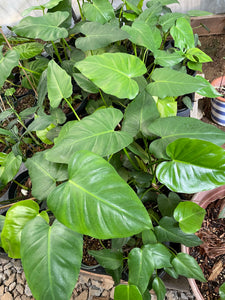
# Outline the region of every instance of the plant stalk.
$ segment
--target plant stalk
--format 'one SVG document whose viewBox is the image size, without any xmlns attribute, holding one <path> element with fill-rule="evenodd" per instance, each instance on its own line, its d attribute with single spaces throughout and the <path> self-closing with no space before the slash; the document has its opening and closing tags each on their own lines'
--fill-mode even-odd
<svg viewBox="0 0 225 300">
<path fill-rule="evenodd" d="M 79 122 L 80 120 L 80 119 L 78 115 L 74 109 L 69 101 L 65 98 L 64 99 L 73 112 L 76 117 Z"/>
</svg>

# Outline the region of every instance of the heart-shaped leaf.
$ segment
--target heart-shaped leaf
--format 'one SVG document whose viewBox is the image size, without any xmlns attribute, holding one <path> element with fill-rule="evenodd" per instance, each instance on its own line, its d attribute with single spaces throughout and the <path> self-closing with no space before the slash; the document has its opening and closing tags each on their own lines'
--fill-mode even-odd
<svg viewBox="0 0 225 300">
<path fill-rule="evenodd" d="M 162 40 L 162 36 L 161 38 L 160 30 L 156 27 L 150 27 L 149 25 L 142 21 L 137 21 L 133 22 L 132 27 L 125 25 L 121 29 L 125 31 L 130 35 L 129 40 L 135 44 L 145 47 L 154 53 L 158 48 L 159 50 Z"/>
<path fill-rule="evenodd" d="M 206 83 L 205 83 L 190 75 L 168 68 L 158 68 L 153 71 L 151 78 L 155 81 L 151 83 L 146 88 L 149 93 L 153 96 L 157 96 L 160 98 L 164 98 L 170 96 L 174 96 L 172 97 L 188 94 L 196 91 L 206 87 Z"/>
<path fill-rule="evenodd" d="M 46 14 L 40 17 L 26 17 L 22 19 L 18 25 L 14 26 L 12 30 L 18 35 L 36 39 L 36 38 L 41 39 L 45 41 L 54 41 L 61 38 L 65 38 L 69 35 L 66 29 L 59 26 L 67 19 L 68 15 L 68 12 L 64 12 L 58 11 L 58 12 Z"/>
<path fill-rule="evenodd" d="M 208 141 L 220 146 L 224 143 L 225 137 L 225 133 L 221 130 L 210 124 L 205 123 L 199 120 L 193 118 L 179 117 L 175 116 L 175 117 L 164 118 L 160 118 L 152 122 L 148 129 L 152 133 L 162 138 L 153 141 L 150 145 L 150 150 L 156 157 L 161 158 L 168 158 L 166 152 L 166 148 L 168 144 L 179 138 L 194 138 L 203 140 Z"/>
<path fill-rule="evenodd" d="M 84 60 L 79 62 L 75 64 L 75 67 L 79 69 L 81 73 L 92 81 L 100 88 L 106 93 L 116 96 L 119 98 L 127 98 L 132 99 L 138 94 L 139 88 L 137 82 L 132 78 L 136 77 L 141 76 L 147 71 L 144 64 L 138 57 L 124 53 L 105 53 L 101 55 L 88 56 Z"/>
<path fill-rule="evenodd" d="M 26 43 L 13 47 L 13 50 L 17 51 L 17 53 L 19 53 L 21 61 L 22 60 L 26 60 L 31 58 L 41 53 L 44 47 L 44 45 L 40 43 L 36 42 L 32 42 L 30 43 Z"/>
<path fill-rule="evenodd" d="M 187 234 L 182 231 L 179 227 L 179 224 L 171 217 L 163 217 L 159 222 L 159 226 L 154 227 L 155 233 L 159 242 L 164 242 L 168 241 L 177 243 L 181 243 L 188 247 L 197 246 L 201 244 L 203 242 L 194 234 Z"/>
<path fill-rule="evenodd" d="M 184 138 L 176 140 L 167 146 L 167 154 L 171 160 L 171 161 L 161 163 L 157 166 L 156 175 L 159 181 L 164 184 L 173 191 L 185 193 L 186 192 L 193 193 L 211 189 L 223 185 L 225 181 L 225 150 L 218 146 L 212 143 L 195 139 Z"/>
<path fill-rule="evenodd" d="M 211 98 L 215 98 L 216 97 L 221 96 L 221 95 L 206 79 L 201 76 L 196 76 L 197 79 L 205 83 L 206 85 L 206 87 L 202 88 L 201 89 L 197 91 L 197 93 L 205 97 Z"/>
<path fill-rule="evenodd" d="M 95 257 L 95 258 L 101 266 L 107 269 L 114 270 L 115 270 L 123 266 L 123 255 L 121 251 L 117 250 L 117 251 L 109 249 L 105 249 L 101 250 L 89 250 L 88 253 L 93 256 Z"/>
<path fill-rule="evenodd" d="M 147 251 L 145 249 L 137 248 L 133 248 L 129 254 L 128 258 L 129 274 L 129 285 L 136 285 L 141 293 L 142 295 L 146 289 L 149 283 L 150 278 L 153 273 L 154 269 L 152 258 L 152 257 L 148 255 Z"/>
<path fill-rule="evenodd" d="M 205 209 L 201 208 L 200 206 L 193 202 L 187 201 L 188 202 L 183 202 L 179 203 L 179 204 L 174 211 L 174 216 L 175 220 L 179 222 L 179 225 L 182 230 L 186 233 L 194 233 L 200 229 L 205 215 Z"/>
<path fill-rule="evenodd" d="M 50 105 L 54 108 L 58 107 L 58 106 L 63 98 L 64 99 L 70 97 L 72 93 L 72 88 L 71 77 L 67 74 L 65 70 L 64 70 L 53 60 L 51 60 L 48 65 L 47 74 L 47 82 L 48 96 L 50 101 Z"/>
<path fill-rule="evenodd" d="M 140 14 L 136 20 L 138 21 L 142 21 L 149 25 L 150 26 L 154 26 L 156 25 L 158 21 L 158 17 L 160 14 L 162 10 L 162 4 L 158 1 L 150 2 L 149 0 L 148 4 L 148 8 L 144 9 L 144 11 Z"/>
<path fill-rule="evenodd" d="M 142 249 L 144 254 L 152 261 L 155 270 L 156 269 L 160 269 L 164 267 L 171 267 L 171 261 L 172 255 L 166 246 L 160 243 L 152 243 L 154 244 L 149 244 L 145 245 Z"/>
<path fill-rule="evenodd" d="M 164 67 L 171 67 L 177 64 L 183 60 L 184 60 L 184 56 L 182 52 L 181 51 L 171 52 L 163 50 L 157 50 L 154 52 L 154 56 L 155 60 L 154 63 Z"/>
<path fill-rule="evenodd" d="M 81 235 L 71 230 L 56 220 L 51 227 L 41 217 L 36 217 L 25 226 L 22 232 L 21 243 L 21 256 L 23 268 L 30 288 L 34 297 L 38 300 L 61 299 L 70 299 L 73 290 L 79 274 L 81 264 L 83 240 Z"/>
<path fill-rule="evenodd" d="M 153 279 L 152 286 L 153 290 L 154 290 L 157 296 L 157 300 L 163 300 L 165 299 L 166 289 L 164 284 L 162 280 L 162 279 L 157 276 Z"/>
<path fill-rule="evenodd" d="M 40 152 L 35 154 L 32 158 L 28 158 L 25 164 L 28 169 L 29 173 L 32 183 L 32 195 L 39 200 L 46 200 L 49 194 L 56 186 L 56 182 L 66 180 L 68 177 L 67 165 L 54 163 L 46 160 L 45 156 L 45 152 Z"/>
<path fill-rule="evenodd" d="M 1 182 L 5 185 L 10 181 L 13 179 L 13 178 L 17 173 L 18 172 L 22 162 L 22 157 L 19 155 L 15 156 L 12 150 L 6 157 L 4 160 L 4 161 L 1 166 L 2 170 L 1 175 Z"/>
<path fill-rule="evenodd" d="M 173 263 L 174 268 L 178 274 L 182 275 L 189 278 L 194 278 L 200 281 L 205 282 L 206 282 L 206 279 L 205 279 L 201 269 L 196 260 L 192 257 L 186 253 L 178 253 L 176 257 L 172 260 L 172 265 Z"/>
<path fill-rule="evenodd" d="M 114 11 L 112 6 L 109 2 L 108 0 L 93 0 L 92 3 L 84 3 L 82 8 L 85 18 L 90 21 L 97 22 L 103 24 L 109 21 L 114 18 L 115 18 Z"/>
<path fill-rule="evenodd" d="M 39 6 L 34 6 L 30 7 L 27 9 L 23 11 L 22 15 L 24 16 L 28 15 L 31 11 L 36 10 L 41 10 L 46 9 L 44 8 L 50 9 L 54 7 L 60 3 L 58 2 L 64 1 L 62 0 L 51 0 L 46 3 Z"/>
<path fill-rule="evenodd" d="M 141 294 L 137 286 L 133 285 L 117 285 L 115 288 L 114 296 L 114 300 L 141 300 L 143 299 Z"/>
<path fill-rule="evenodd" d="M 114 129 L 123 117 L 122 111 L 112 108 L 98 110 L 91 115 L 84 118 L 80 121 L 71 121 L 63 126 L 57 139 L 55 139 L 55 146 L 46 153 L 47 160 L 64 163 L 68 163 L 71 156 L 75 151 L 84 150 L 89 150 L 102 156 L 106 156 L 115 153 L 128 146 L 132 141 L 132 137 L 128 133 L 121 131 L 115 131 Z"/>
<path fill-rule="evenodd" d="M 148 127 L 151 123 L 153 121 L 159 117 L 159 114 L 154 100 L 145 90 L 137 96 L 127 107 L 125 112 L 124 117 L 122 128 L 122 130 L 128 133 L 133 136 L 132 137 L 136 136 L 139 132 L 141 132 L 145 135 L 149 134 L 148 133 Z"/>
<path fill-rule="evenodd" d="M 127 34 L 119 28 L 110 24 L 106 23 L 105 25 L 94 22 L 89 22 L 82 25 L 81 29 L 81 33 L 87 36 L 85 37 L 81 37 L 77 39 L 75 43 L 76 47 L 84 51 L 91 50 L 95 50 L 107 46 L 111 43 L 121 40 L 127 39 L 128 38 L 128 34 Z"/>
<path fill-rule="evenodd" d="M 158 195 L 157 199 L 158 205 L 160 211 L 163 216 L 168 216 L 172 217 L 173 215 L 174 209 L 176 208 L 180 201 L 181 201 L 179 196 L 178 195 L 178 194 L 170 192 L 168 196 L 168 197 L 164 194 L 162 194 Z"/>
<path fill-rule="evenodd" d="M 159 23 L 162 27 L 163 31 L 166 32 L 174 25 L 175 25 L 176 20 L 179 18 L 184 16 L 184 14 L 182 13 L 175 12 L 173 13 L 169 12 L 164 14 L 159 17 Z"/>
<path fill-rule="evenodd" d="M 190 24 L 190 21 L 183 17 L 177 19 L 176 24 L 170 29 L 170 33 L 172 36 L 174 40 L 175 47 L 177 47 L 182 50 L 185 49 L 194 48 L 195 46 L 195 44 L 193 30 Z"/>
<path fill-rule="evenodd" d="M 10 50 L 6 52 L 5 56 L 4 57 L 2 52 L 3 46 L 0 46 L 0 67 L 1 71 L 0 82 L 0 88 L 2 87 L 6 79 L 7 79 L 11 72 L 14 67 L 18 65 L 19 61 L 19 54 L 14 50 Z"/>
<path fill-rule="evenodd" d="M 78 232 L 98 238 L 103 239 L 125 237 L 135 234 L 152 227 L 151 221 L 146 210 L 140 200 L 129 185 L 121 178 L 115 170 L 106 160 L 95 154 L 88 151 L 77 151 L 71 158 L 69 165 L 69 180 L 55 188 L 50 194 L 47 201 L 48 205 L 58 220 L 70 228 Z"/>
<path fill-rule="evenodd" d="M 27 222 L 31 220 L 36 217 L 39 213 L 39 205 L 35 202 L 31 200 L 25 200 L 14 204 L 7 212 L 1 236 L 2 246 L 9 257 L 16 258 L 20 258 L 21 236 L 22 229 L 23 229 Z"/>
</svg>

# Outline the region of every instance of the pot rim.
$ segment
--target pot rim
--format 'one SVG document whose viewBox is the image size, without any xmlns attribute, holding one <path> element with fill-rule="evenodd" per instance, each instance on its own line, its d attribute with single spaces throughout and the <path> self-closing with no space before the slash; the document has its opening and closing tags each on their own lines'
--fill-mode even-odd
<svg viewBox="0 0 225 300">
<path fill-rule="evenodd" d="M 220 87 L 221 81 L 223 86 L 224 84 L 225 86 L 225 75 L 214 79 L 211 83 L 211 85 L 215 88 L 216 88 Z M 216 97 L 216 99 L 222 102 L 225 102 L 225 97 Z"/>
</svg>

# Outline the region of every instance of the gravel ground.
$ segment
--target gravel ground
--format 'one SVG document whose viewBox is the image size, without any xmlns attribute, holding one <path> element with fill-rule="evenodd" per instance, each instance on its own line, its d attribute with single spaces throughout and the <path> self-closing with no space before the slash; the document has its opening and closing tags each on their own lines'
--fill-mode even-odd
<svg viewBox="0 0 225 300">
<path fill-rule="evenodd" d="M 23 270 L 20 260 L 10 259 L 7 257 L 0 258 L 0 300 L 34 300 L 31 292 L 27 284 Z M 91 275 L 87 272 L 81 271 L 79 278 L 72 295 L 71 300 L 113 300 L 114 289 L 113 285 L 113 281 L 108 277 L 104 278 L 99 275 L 95 274 Z M 168 290 L 166 295 L 165 300 L 193 300 L 195 299 L 191 292 L 184 292 L 176 290 Z M 157 299 L 155 295 L 153 295 L 151 300 L 155 300 Z"/>
</svg>

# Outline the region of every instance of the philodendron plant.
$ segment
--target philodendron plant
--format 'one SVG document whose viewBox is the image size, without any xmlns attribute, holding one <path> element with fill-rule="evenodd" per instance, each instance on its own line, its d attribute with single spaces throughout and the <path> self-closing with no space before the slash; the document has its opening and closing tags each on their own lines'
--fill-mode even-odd
<svg viewBox="0 0 225 300">
<path fill-rule="evenodd" d="M 1 71 L 0 86 L 10 80 L 10 72 L 16 65 L 26 72 L 26 77 L 22 75 L 22 85 L 33 89 L 37 95 L 37 105 L 31 110 L 35 115 L 34 121 L 26 129 L 43 147 L 29 158 L 22 156 L 19 151 L 21 143 L 1 154 L 1 181 L 5 184 L 13 178 L 23 160 L 28 170 L 32 185 L 32 198 L 17 202 L 8 211 L 5 217 L 1 217 L 1 247 L 13 258 L 21 258 L 27 281 L 36 300 L 69 299 L 78 277 L 82 259 L 83 234 L 98 239 L 112 239 L 112 248 L 91 252 L 113 278 L 116 285 L 114 299 L 151 299 L 149 290 L 154 289 L 158 299 L 164 299 L 166 290 L 157 270 L 163 269 L 175 279 L 180 275 L 205 281 L 202 271 L 192 257 L 167 247 L 169 242 L 193 246 L 201 245 L 201 240 L 194 234 L 201 226 L 205 211 L 197 205 L 182 198 L 183 194 L 212 189 L 225 183 L 225 151 L 220 147 L 225 141 L 225 133 L 213 126 L 196 119 L 177 117 L 177 97 L 194 92 L 210 97 L 218 94 L 203 77 L 188 75 L 187 70 L 200 70 L 202 63 L 212 60 L 196 46 L 196 40 L 190 25 L 189 16 L 196 13 L 184 14 L 172 13 L 165 5 L 179 1 L 173 0 L 147 1 L 147 8 L 142 10 L 142 1 L 125 1 L 115 10 L 108 0 L 94 0 L 79 4 L 82 20 L 70 28 L 70 12 L 71 6 L 69 1 L 52 0 L 44 5 L 32 8 L 27 13 L 34 9 L 42 9 L 44 14 L 40 17 L 26 17 L 12 29 L 18 37 L 6 38 L 9 48 L 5 45 L 0 61 Z M 10 118 L 21 121 L 21 115 L 17 115 L 14 110 L 6 108 L 0 116 L 3 121 L 0 133 L 3 141 L 11 133 Z M 72 105 L 79 97 L 72 92 L 74 82 L 80 87 L 80 98 L 89 97 L 85 117 L 78 116 Z M 77 119 L 65 123 L 65 115 L 62 109 L 66 102 Z M 128 285 L 119 285 L 124 266 L 129 268 Z M 174 39 L 174 46 L 167 48 L 165 44 L 169 34 Z M 124 258 L 123 247 L 128 243 L 134 245 Z M 52 149 L 43 150 L 47 143 L 52 143 Z M 44 48 L 49 57 L 40 56 Z M 11 47 L 15 41 L 21 44 Z M 7 168 L 11 175 L 7 177 Z"/>
</svg>

